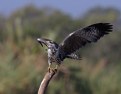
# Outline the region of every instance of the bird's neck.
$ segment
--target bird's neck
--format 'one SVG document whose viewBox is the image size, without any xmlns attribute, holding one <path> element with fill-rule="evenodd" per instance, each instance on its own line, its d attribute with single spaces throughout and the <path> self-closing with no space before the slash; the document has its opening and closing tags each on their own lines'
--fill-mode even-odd
<svg viewBox="0 0 121 94">
<path fill-rule="evenodd" d="M 54 46 L 50 46 L 49 48 L 48 46 L 48 51 L 49 53 L 53 53 L 54 54 L 57 50 L 58 49 Z"/>
<path fill-rule="evenodd" d="M 50 45 L 49 44 L 48 49 L 55 49 L 55 50 L 59 48 L 55 46 L 57 45 L 52 44 L 54 45 Z"/>
</svg>

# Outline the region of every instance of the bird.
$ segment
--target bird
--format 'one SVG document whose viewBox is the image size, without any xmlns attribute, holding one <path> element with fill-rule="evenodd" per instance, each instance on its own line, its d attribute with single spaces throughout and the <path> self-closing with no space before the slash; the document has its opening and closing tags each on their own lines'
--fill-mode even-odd
<svg viewBox="0 0 121 94">
<path fill-rule="evenodd" d="M 54 68 L 51 68 L 52 63 L 55 62 L 56 66 L 54 69 L 58 69 L 58 68 L 64 59 L 67 58 L 79 60 L 81 60 L 81 56 L 78 54 L 76 54 L 76 50 L 77 51 L 82 47 L 86 45 L 88 43 L 96 42 L 102 37 L 105 35 L 106 35 L 113 31 L 112 28 L 113 30 L 113 25 L 112 25 L 109 23 L 98 23 L 94 24 L 87 26 L 83 28 L 78 29 L 69 34 L 60 44 L 58 44 L 55 42 L 49 39 L 43 38 L 37 38 L 37 40 L 41 45 L 43 48 L 43 45 L 47 46 L 48 60 L 48 65 L 49 63 L 48 69 L 49 71 Z"/>
</svg>

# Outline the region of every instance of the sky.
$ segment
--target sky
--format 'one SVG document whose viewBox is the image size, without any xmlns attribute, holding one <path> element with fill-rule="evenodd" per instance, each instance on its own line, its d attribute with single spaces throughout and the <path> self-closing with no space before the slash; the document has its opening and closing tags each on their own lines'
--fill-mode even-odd
<svg viewBox="0 0 121 94">
<path fill-rule="evenodd" d="M 102 7 L 106 8 L 111 7 L 117 8 L 120 12 L 121 10 L 121 0 L 0 0 L 0 14 L 3 14 L 8 16 L 9 15 L 16 10 L 30 4 L 37 6 L 39 8 L 46 7 L 50 7 L 61 10 L 62 11 L 66 13 L 67 14 L 71 15 L 73 17 L 77 17 L 85 13 L 92 8 L 97 7 Z"/>
</svg>

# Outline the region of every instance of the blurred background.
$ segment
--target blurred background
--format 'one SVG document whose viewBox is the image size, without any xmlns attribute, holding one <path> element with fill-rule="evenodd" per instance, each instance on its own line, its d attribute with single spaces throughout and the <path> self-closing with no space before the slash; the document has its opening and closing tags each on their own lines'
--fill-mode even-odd
<svg viewBox="0 0 121 94">
<path fill-rule="evenodd" d="M 42 79 L 47 70 L 48 65 L 47 62 L 47 55 L 46 50 L 45 52 L 46 47 L 42 48 L 36 40 L 39 37 L 43 37 L 48 38 L 54 40 L 59 44 L 64 38 L 66 36 L 73 31 L 81 27 L 83 27 L 99 22 L 106 22 L 113 24 L 113 32 L 106 36 L 101 39 L 96 43 L 89 44 L 82 48 L 80 52 L 83 58 L 79 61 L 71 60 L 68 59 L 64 61 L 59 70 L 57 74 L 49 85 L 48 89 L 47 94 L 121 94 L 121 9 L 120 0 L 92 0 L 94 1 L 86 0 L 59 0 L 61 1 L 53 0 L 9 0 L 1 0 L 0 3 L 0 94 L 37 94 L 38 89 Z"/>
</svg>

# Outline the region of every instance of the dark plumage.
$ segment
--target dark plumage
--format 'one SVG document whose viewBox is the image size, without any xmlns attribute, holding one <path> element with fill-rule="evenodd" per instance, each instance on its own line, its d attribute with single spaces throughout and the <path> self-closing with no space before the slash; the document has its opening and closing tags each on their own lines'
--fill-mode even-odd
<svg viewBox="0 0 121 94">
<path fill-rule="evenodd" d="M 57 64 L 60 64 L 62 60 L 63 61 L 65 58 L 80 59 L 80 56 L 76 55 L 74 52 L 78 50 L 83 46 L 88 43 L 95 42 L 105 35 L 112 31 L 112 25 L 109 23 L 97 23 L 92 25 L 91 25 L 87 27 L 80 29 L 77 30 L 71 33 L 65 38 L 63 42 L 58 45 L 58 44 L 52 41 L 47 39 L 43 39 L 43 40 L 39 38 L 38 39 L 38 40 L 41 45 L 44 44 L 49 48 L 47 49 L 51 49 L 48 51 L 48 55 L 50 50 L 51 53 L 53 49 L 55 50 L 53 55 L 52 53 L 50 56 L 50 57 L 54 57 L 53 58 Z M 50 59 L 49 57 L 48 59 Z"/>
</svg>

